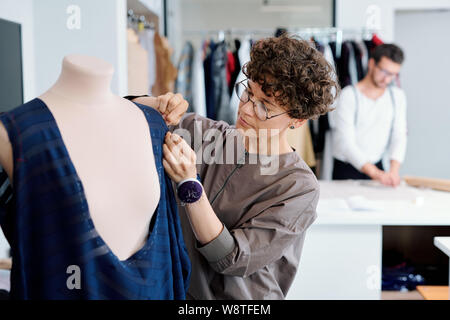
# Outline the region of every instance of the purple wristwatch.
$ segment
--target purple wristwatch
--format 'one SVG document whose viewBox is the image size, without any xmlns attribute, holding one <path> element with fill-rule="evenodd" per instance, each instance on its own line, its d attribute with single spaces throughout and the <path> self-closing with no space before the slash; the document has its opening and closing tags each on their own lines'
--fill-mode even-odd
<svg viewBox="0 0 450 320">
<path fill-rule="evenodd" d="M 202 184 L 196 179 L 194 178 L 190 178 L 182 181 L 178 183 L 177 188 L 177 192 L 178 196 L 182 203 L 182 205 L 187 204 L 193 203 L 199 200 L 201 197 L 203 190 Z"/>
</svg>

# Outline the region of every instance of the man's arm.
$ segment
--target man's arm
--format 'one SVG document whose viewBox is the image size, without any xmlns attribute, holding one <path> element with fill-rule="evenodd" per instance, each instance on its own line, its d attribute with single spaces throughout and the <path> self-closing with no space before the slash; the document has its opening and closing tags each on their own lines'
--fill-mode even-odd
<svg viewBox="0 0 450 320">
<path fill-rule="evenodd" d="M 401 89 L 394 88 L 392 94 L 394 94 L 396 104 L 395 109 L 395 120 L 393 124 L 391 141 L 390 148 L 390 169 L 389 173 L 393 180 L 395 186 L 399 184 L 400 180 L 399 171 L 401 164 L 404 160 L 406 152 L 407 140 L 407 113 L 406 115 L 407 106 L 406 97 L 404 93 Z"/>
</svg>

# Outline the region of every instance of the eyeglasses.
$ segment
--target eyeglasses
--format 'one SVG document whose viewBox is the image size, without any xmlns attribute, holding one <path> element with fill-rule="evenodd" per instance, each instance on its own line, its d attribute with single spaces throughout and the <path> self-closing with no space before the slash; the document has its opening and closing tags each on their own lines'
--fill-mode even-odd
<svg viewBox="0 0 450 320">
<path fill-rule="evenodd" d="M 246 84 L 244 83 L 247 82 L 248 84 L 248 79 L 244 79 L 244 80 L 237 83 L 236 82 L 235 89 L 236 93 L 240 100 L 244 103 L 246 103 L 250 101 L 253 103 L 253 107 L 255 114 L 258 118 L 259 120 L 264 121 L 268 120 L 286 113 L 288 113 L 288 111 L 278 114 L 270 116 L 268 111 L 266 107 L 261 101 L 257 100 L 252 100 L 250 97 L 251 93 L 248 92 L 248 88 Z"/>
<path fill-rule="evenodd" d="M 374 65 L 383 73 L 384 77 L 398 77 L 399 75 L 399 73 L 392 73 L 378 66 L 378 64 Z"/>
</svg>

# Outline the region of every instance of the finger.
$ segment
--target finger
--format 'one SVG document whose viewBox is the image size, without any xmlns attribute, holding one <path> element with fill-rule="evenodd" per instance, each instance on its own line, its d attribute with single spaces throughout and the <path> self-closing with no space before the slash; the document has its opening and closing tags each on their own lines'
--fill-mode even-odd
<svg viewBox="0 0 450 320">
<path fill-rule="evenodd" d="M 173 93 L 170 93 L 170 92 L 158 97 L 158 110 L 163 114 L 166 112 L 167 106 L 169 102 L 169 101 L 173 95 Z"/>
<path fill-rule="evenodd" d="M 170 150 L 172 150 L 175 146 L 175 144 L 173 140 L 172 139 L 172 135 L 174 135 L 170 132 L 169 131 L 166 135 L 165 139 L 165 143 L 169 149 Z"/>
<path fill-rule="evenodd" d="M 191 147 L 183 138 L 178 136 L 175 141 L 174 143 L 175 143 L 176 152 L 180 152 L 187 160 L 190 160 L 194 151 Z"/>
<path fill-rule="evenodd" d="M 186 156 L 186 157 L 190 159 L 193 156 L 191 155 L 196 153 L 194 151 L 191 147 L 183 138 L 180 143 L 179 141 L 179 146 L 180 144 L 182 154 Z"/>
<path fill-rule="evenodd" d="M 181 146 L 179 146 L 181 140 L 179 138 L 175 137 L 174 138 L 174 134 L 170 134 L 166 136 L 165 143 L 170 151 L 172 153 L 177 156 L 179 156 L 181 153 Z"/>
<path fill-rule="evenodd" d="M 171 112 L 177 108 L 184 100 L 183 96 L 179 93 L 178 93 L 174 95 L 170 98 L 170 99 L 167 106 L 166 112 L 170 113 Z"/>
<path fill-rule="evenodd" d="M 181 118 L 186 112 L 189 106 L 189 103 L 185 100 L 183 100 L 179 105 L 167 114 L 166 119 L 167 124 L 172 125 L 177 125 L 179 122 Z"/>
<path fill-rule="evenodd" d="M 173 169 L 169 163 L 164 159 L 163 160 L 163 166 L 165 169 L 165 170 L 169 176 L 172 180 L 175 180 L 178 176 Z"/>
<path fill-rule="evenodd" d="M 172 144 L 172 148 L 171 150 L 172 152 L 177 154 L 178 156 L 178 153 L 182 153 L 183 143 L 187 143 L 179 135 L 175 134 L 171 134 L 169 140 Z"/>
<path fill-rule="evenodd" d="M 137 103 L 151 107 L 159 110 L 158 108 L 158 104 L 159 102 L 157 98 L 158 97 L 139 97 L 132 100 L 132 101 Z"/>
<path fill-rule="evenodd" d="M 163 146 L 163 151 L 164 157 L 169 163 L 171 165 L 175 172 L 176 172 L 180 171 L 178 169 L 180 162 L 169 149 L 165 143 Z"/>
</svg>

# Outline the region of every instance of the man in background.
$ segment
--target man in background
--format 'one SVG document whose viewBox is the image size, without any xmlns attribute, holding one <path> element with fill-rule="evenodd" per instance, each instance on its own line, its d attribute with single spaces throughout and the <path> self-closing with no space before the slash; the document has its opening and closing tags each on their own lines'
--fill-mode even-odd
<svg viewBox="0 0 450 320">
<path fill-rule="evenodd" d="M 406 98 L 403 90 L 390 84 L 398 77 L 404 58 L 402 50 L 394 44 L 383 44 L 374 48 L 369 62 L 367 75 L 355 85 L 349 86 L 343 89 L 335 111 L 329 114 L 333 133 L 333 149 L 334 165 L 333 180 L 354 179 L 375 179 L 385 185 L 394 187 L 400 184 L 399 168 L 404 159 L 407 141 L 406 114 Z M 390 160 L 389 172 L 383 168 L 382 159 L 387 152 Z"/>
</svg>

